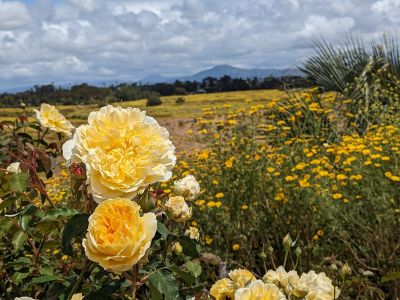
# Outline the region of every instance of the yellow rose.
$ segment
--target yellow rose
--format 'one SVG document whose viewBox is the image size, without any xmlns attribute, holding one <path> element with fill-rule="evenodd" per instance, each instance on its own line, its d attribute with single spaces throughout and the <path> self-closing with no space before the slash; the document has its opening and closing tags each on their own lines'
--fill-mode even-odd
<svg viewBox="0 0 400 300">
<path fill-rule="evenodd" d="M 148 116 L 137 108 L 126 108 L 107 106 L 89 114 L 87 125 L 82 125 L 78 127 L 72 139 L 63 145 L 63 155 L 70 162 L 83 162 L 86 166 L 88 188 L 97 203 L 106 199 L 118 197 L 132 198 L 142 191 L 151 184 L 169 179 L 172 175 L 171 170 L 175 164 L 174 147 L 170 140 L 168 131 L 159 125 L 155 119 Z"/>
<path fill-rule="evenodd" d="M 192 215 L 192 210 L 187 204 L 182 196 L 176 196 L 174 197 L 170 197 L 166 203 L 165 205 L 167 209 L 167 212 L 170 217 L 177 222 L 182 222 L 186 221 L 190 219 Z"/>
<path fill-rule="evenodd" d="M 157 229 L 157 225 L 156 216 L 152 213 L 146 213 L 141 217 L 139 213 L 140 207 L 137 203 L 128 199 L 120 198 L 106 200 L 99 204 L 89 219 L 89 225 L 86 237 L 82 243 L 87 257 L 91 260 L 100 264 L 104 269 L 109 270 L 119 274 L 132 268 L 145 254 L 151 243 Z"/>
<path fill-rule="evenodd" d="M 316 273 L 312 270 L 307 273 L 303 273 L 300 277 L 299 281 L 308 287 L 308 292 L 304 299 L 309 300 L 318 300 L 337 299 L 340 294 L 340 289 L 339 289 L 333 285 L 331 279 L 327 277 L 325 273 Z"/>
<path fill-rule="evenodd" d="M 235 290 L 231 280 L 227 278 L 226 278 L 216 281 L 210 290 L 210 295 L 216 299 L 214 300 L 223 300 L 227 299 L 228 296 L 230 300 L 234 298 L 233 297 Z"/>
<path fill-rule="evenodd" d="M 238 287 L 243 287 L 245 286 L 256 279 L 254 275 L 249 271 L 245 269 L 236 269 L 234 270 L 229 272 L 228 275 L 230 279 L 238 285 Z"/>
<path fill-rule="evenodd" d="M 80 294 L 74 294 L 71 299 L 72 300 L 82 300 L 83 298 L 83 297 L 82 293 L 78 293 Z"/>
<path fill-rule="evenodd" d="M 274 285 L 269 283 L 265 283 L 260 280 L 256 280 L 246 287 L 238 289 L 235 293 L 234 300 L 250 300 L 254 299 L 267 300 L 286 300 L 286 298 L 280 291 L 278 287 Z"/>
<path fill-rule="evenodd" d="M 276 271 L 272 270 L 268 270 L 266 274 L 265 274 L 263 278 L 264 282 L 268 283 L 272 283 L 283 289 L 287 290 L 288 289 L 289 279 L 288 277 L 289 275 L 282 266 L 279 266 L 277 270 Z"/>
<path fill-rule="evenodd" d="M 47 104 L 43 103 L 40 108 L 40 111 L 34 110 L 36 114 L 36 117 L 42 126 L 48 128 L 53 131 L 65 134 L 70 137 L 74 128 L 70 121 L 67 120 L 54 106 Z"/>
</svg>

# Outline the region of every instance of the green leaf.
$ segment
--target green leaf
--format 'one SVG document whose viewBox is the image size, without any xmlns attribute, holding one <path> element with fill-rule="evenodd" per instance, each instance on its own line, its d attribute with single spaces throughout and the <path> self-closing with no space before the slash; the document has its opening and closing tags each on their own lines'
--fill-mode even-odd
<svg viewBox="0 0 400 300">
<path fill-rule="evenodd" d="M 19 231 L 15 233 L 12 239 L 12 243 L 15 249 L 15 250 L 19 250 L 21 248 L 28 237 L 28 236 L 25 232 L 21 231 Z"/>
<path fill-rule="evenodd" d="M 12 276 L 13 282 L 18 283 L 22 282 L 23 280 L 27 278 L 30 274 L 29 272 L 27 273 L 15 272 Z"/>
<path fill-rule="evenodd" d="M 200 251 L 198 245 L 195 240 L 190 239 L 189 237 L 184 236 L 180 239 L 180 243 L 182 247 L 182 249 L 184 254 L 191 257 L 196 258 L 200 256 Z"/>
<path fill-rule="evenodd" d="M 179 299 L 178 285 L 173 275 L 169 272 L 165 270 L 161 270 L 154 273 L 149 277 L 150 289 L 153 290 L 152 295 L 152 299 L 163 299 L 158 297 L 158 293 L 164 296 L 164 300 L 172 300 Z M 154 297 L 153 295 L 154 292 Z"/>
<path fill-rule="evenodd" d="M 36 227 L 41 234 L 49 234 L 58 227 L 59 223 L 55 221 L 45 220 L 46 221 L 42 221 L 37 224 Z"/>
<path fill-rule="evenodd" d="M 11 183 L 10 188 L 15 191 L 24 192 L 26 189 L 28 184 L 29 178 L 29 174 L 24 172 L 20 172 L 22 173 L 12 173 L 11 176 Z"/>
<path fill-rule="evenodd" d="M 0 239 L 1 239 L 8 233 L 11 228 L 13 224 L 13 220 L 8 218 L 1 218 L 0 221 Z"/>
<path fill-rule="evenodd" d="M 6 264 L 7 269 L 8 268 L 12 267 L 15 270 L 13 271 L 18 271 L 24 268 L 29 267 L 32 263 L 32 262 L 29 258 L 25 257 L 21 257 L 16 260 Z"/>
<path fill-rule="evenodd" d="M 163 239 L 166 239 L 169 233 L 169 231 L 166 226 L 162 223 L 158 222 L 157 225 L 157 232 L 161 235 Z"/>
<path fill-rule="evenodd" d="M 27 230 L 29 226 L 29 223 L 32 218 L 30 215 L 25 215 L 20 218 L 20 225 L 23 230 Z"/>
<path fill-rule="evenodd" d="M 178 277 L 184 281 L 189 285 L 192 285 L 195 281 L 195 277 L 191 274 L 190 273 L 183 270 L 177 266 L 170 266 L 169 269 Z"/>
<path fill-rule="evenodd" d="M 83 298 L 85 299 L 83 300 L 90 300 L 105 299 L 103 300 L 113 299 L 112 294 L 117 291 L 125 280 L 124 278 L 120 279 L 121 280 L 111 282 L 107 284 L 103 284 L 100 289 L 91 292 Z"/>
<path fill-rule="evenodd" d="M 52 266 L 50 265 L 42 265 L 40 268 L 40 273 L 44 275 L 54 275 L 54 270 Z"/>
<path fill-rule="evenodd" d="M 87 230 L 88 226 L 88 222 L 89 214 L 76 214 L 71 218 L 65 226 L 62 235 L 62 252 L 70 256 L 73 256 L 73 249 L 71 244 L 71 240 L 76 237 L 83 235 Z"/>
<path fill-rule="evenodd" d="M 56 220 L 60 217 L 64 218 L 68 218 L 73 216 L 77 214 L 78 213 L 77 210 L 73 209 L 65 208 L 53 208 L 55 209 L 50 209 L 46 211 L 40 211 L 40 215 L 37 215 L 42 218 L 43 222 L 45 220 Z"/>
<path fill-rule="evenodd" d="M 391 281 L 399 280 L 400 278 L 400 272 L 390 272 L 386 274 L 381 278 L 381 283 L 385 283 Z"/>
<path fill-rule="evenodd" d="M 48 282 L 57 280 L 59 279 L 58 276 L 54 275 L 44 275 L 42 276 L 31 279 L 33 280 L 29 283 L 32 284 L 39 284 Z"/>
<path fill-rule="evenodd" d="M 3 201 L 0 204 L 0 212 L 4 209 L 11 205 L 13 203 L 14 203 L 15 200 L 11 199 L 7 199 Z"/>
<path fill-rule="evenodd" d="M 193 260 L 191 261 L 187 261 L 185 264 L 186 269 L 196 278 L 199 276 L 200 276 L 202 270 L 201 266 L 197 260 Z"/>
</svg>

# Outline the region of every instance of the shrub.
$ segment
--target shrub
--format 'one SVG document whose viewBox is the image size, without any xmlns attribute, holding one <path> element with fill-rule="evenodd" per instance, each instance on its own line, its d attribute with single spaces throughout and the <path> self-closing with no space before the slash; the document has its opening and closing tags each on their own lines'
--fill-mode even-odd
<svg viewBox="0 0 400 300">
<path fill-rule="evenodd" d="M 161 98 L 157 95 L 153 93 L 152 93 L 148 95 L 147 98 L 146 106 L 157 106 L 162 104 L 162 102 Z"/>
<path fill-rule="evenodd" d="M 175 101 L 176 104 L 184 104 L 185 102 L 185 98 L 181 97 L 178 97 Z"/>
</svg>

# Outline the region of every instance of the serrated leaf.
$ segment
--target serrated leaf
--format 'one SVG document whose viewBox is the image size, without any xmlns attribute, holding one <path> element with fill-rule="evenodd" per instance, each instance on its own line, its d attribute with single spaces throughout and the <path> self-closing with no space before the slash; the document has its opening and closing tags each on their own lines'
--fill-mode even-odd
<svg viewBox="0 0 400 300">
<path fill-rule="evenodd" d="M 153 287 L 153 293 L 158 294 L 154 291 L 154 288 L 159 294 L 163 295 L 165 300 L 172 300 L 179 299 L 178 285 L 175 278 L 174 277 L 171 273 L 165 270 L 161 270 L 154 273 L 149 277 L 149 281 L 150 283 Z M 151 299 L 159 299 L 157 295 L 154 296 L 157 298 L 153 298 L 153 294 Z"/>
<path fill-rule="evenodd" d="M 42 265 L 40 268 L 40 273 L 44 275 L 54 275 L 54 270 L 52 266 L 50 265 Z"/>
<path fill-rule="evenodd" d="M 27 278 L 30 274 L 29 272 L 27 273 L 15 272 L 12 276 L 13 282 L 18 283 L 22 282 L 23 280 Z"/>
<path fill-rule="evenodd" d="M 64 218 L 68 218 L 73 216 L 77 214 L 77 210 L 73 209 L 65 208 L 53 208 L 55 209 L 50 209 L 46 211 L 40 211 L 40 215 L 39 216 L 43 221 L 46 220 L 55 220 L 59 218 L 60 217 Z"/>
<path fill-rule="evenodd" d="M 58 276 L 54 275 L 44 275 L 42 276 L 31 279 L 33 280 L 29 283 L 32 284 L 39 284 L 48 282 L 58 280 Z"/>
<path fill-rule="evenodd" d="M 170 266 L 169 269 L 178 277 L 184 281 L 189 285 L 192 285 L 195 281 L 195 277 L 191 274 L 190 273 L 183 270 L 177 266 Z"/>
<path fill-rule="evenodd" d="M 166 226 L 162 223 L 158 222 L 157 225 L 157 232 L 161 235 L 163 239 L 166 239 L 169 233 L 169 231 Z"/>
<path fill-rule="evenodd" d="M 15 233 L 13 237 L 12 242 L 13 245 L 15 250 L 19 250 L 23 245 L 28 237 L 28 236 L 25 232 L 21 231 L 19 231 Z"/>
<path fill-rule="evenodd" d="M 198 261 L 194 260 L 192 261 L 187 261 L 185 264 L 186 269 L 196 278 L 199 276 L 200 276 L 202 270 L 201 266 Z"/>
<path fill-rule="evenodd" d="M 10 187 L 12 190 L 22 192 L 26 190 L 28 184 L 29 178 L 29 174 L 24 172 L 20 172 L 22 173 L 12 173 L 11 176 L 11 182 Z"/>
<path fill-rule="evenodd" d="M 381 278 L 381 283 L 383 283 L 391 281 L 399 280 L 400 278 L 400 272 L 390 272 L 386 274 Z"/>
<path fill-rule="evenodd" d="M 72 217 L 64 227 L 64 229 L 62 235 L 62 252 L 70 256 L 73 256 L 73 248 L 72 250 L 71 240 L 75 237 L 81 236 L 82 235 L 87 231 L 89 214 L 77 214 Z"/>
</svg>

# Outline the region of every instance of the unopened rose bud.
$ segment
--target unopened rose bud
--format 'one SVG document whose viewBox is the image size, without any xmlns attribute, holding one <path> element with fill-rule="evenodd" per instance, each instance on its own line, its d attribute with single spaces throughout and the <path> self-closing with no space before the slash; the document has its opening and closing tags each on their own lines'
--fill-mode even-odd
<svg viewBox="0 0 400 300">
<path fill-rule="evenodd" d="M 283 245 L 286 251 L 289 250 L 292 245 L 292 240 L 289 233 L 283 238 Z"/>
<path fill-rule="evenodd" d="M 302 253 L 301 249 L 298 247 L 295 249 L 295 255 L 298 257 L 300 257 Z"/>
<path fill-rule="evenodd" d="M 269 246 L 267 249 L 268 253 L 271 254 L 272 254 L 274 250 L 272 246 Z"/>
<path fill-rule="evenodd" d="M 180 255 L 182 252 L 182 247 L 180 243 L 179 242 L 175 242 L 172 246 L 172 250 L 176 255 Z"/>
<path fill-rule="evenodd" d="M 346 277 L 351 275 L 352 271 L 349 265 L 347 263 L 345 264 L 344 264 L 341 270 L 341 272 L 342 276 Z"/>
<path fill-rule="evenodd" d="M 83 164 L 79 164 L 73 163 L 69 168 L 70 171 L 72 175 L 75 179 L 82 180 L 86 179 L 86 172 L 85 167 Z"/>
</svg>

